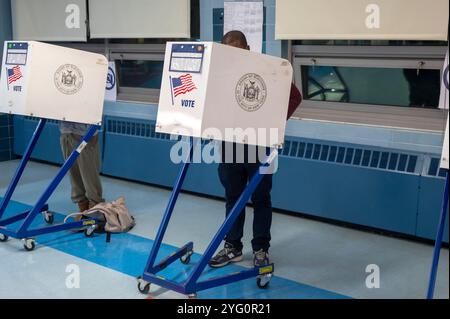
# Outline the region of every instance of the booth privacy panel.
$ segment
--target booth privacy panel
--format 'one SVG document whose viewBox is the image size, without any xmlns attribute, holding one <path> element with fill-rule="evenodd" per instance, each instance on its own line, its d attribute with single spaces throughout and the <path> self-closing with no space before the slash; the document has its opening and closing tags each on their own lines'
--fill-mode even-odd
<svg viewBox="0 0 450 319">
<path fill-rule="evenodd" d="M 205 113 L 203 119 L 203 138 L 211 138 L 204 130 L 212 127 L 220 132 L 219 137 L 223 135 L 223 140 L 229 142 L 280 148 L 284 143 L 293 71 L 291 64 L 285 59 L 218 44 L 214 44 L 210 67 L 210 74 L 205 105 Z M 229 128 L 235 129 L 233 137 L 226 133 Z M 234 61 L 224 66 L 223 61 Z M 217 139 L 216 135 L 211 137 Z M 256 138 L 256 142 L 251 141 Z"/>
<path fill-rule="evenodd" d="M 36 1 L 24 0 L 12 0 L 11 4 L 13 31 L 13 39 L 22 41 L 27 40 L 50 41 L 86 41 L 87 37 L 86 24 L 87 17 L 86 0 L 40 0 Z"/>
<path fill-rule="evenodd" d="M 276 0 L 276 39 L 306 40 L 436 40 L 447 41 L 449 11 L 449 0 L 341 0 L 337 1 L 323 0 Z"/>
<path fill-rule="evenodd" d="M 287 60 L 211 42 L 179 43 L 167 42 L 163 76 L 160 95 L 156 128 L 156 132 L 263 146 L 278 147 L 283 145 L 293 72 L 292 66 Z"/>
<path fill-rule="evenodd" d="M 25 42 L 6 41 L 4 46 L 2 68 L 0 82 L 0 113 L 6 113 L 88 124 L 98 124 L 102 122 L 103 107 L 108 61 L 104 56 L 96 54 L 33 41 Z"/>
<path fill-rule="evenodd" d="M 190 38 L 190 0 L 129 0 L 125 1 L 121 0 L 89 0 L 89 10 L 90 32 L 91 38 Z"/>
</svg>

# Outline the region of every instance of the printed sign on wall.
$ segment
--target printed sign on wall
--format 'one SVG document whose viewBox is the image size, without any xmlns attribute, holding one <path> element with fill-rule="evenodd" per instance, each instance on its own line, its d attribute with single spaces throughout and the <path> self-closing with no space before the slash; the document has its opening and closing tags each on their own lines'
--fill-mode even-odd
<svg viewBox="0 0 450 319">
<path fill-rule="evenodd" d="M 449 107 L 449 54 L 447 51 L 447 53 L 444 65 L 442 71 L 441 92 L 439 106 L 440 109 L 448 109 Z"/>
<path fill-rule="evenodd" d="M 116 101 L 117 99 L 117 84 L 116 67 L 115 62 L 109 62 L 107 79 L 106 81 L 105 96 L 105 100 L 112 101 Z"/>
</svg>

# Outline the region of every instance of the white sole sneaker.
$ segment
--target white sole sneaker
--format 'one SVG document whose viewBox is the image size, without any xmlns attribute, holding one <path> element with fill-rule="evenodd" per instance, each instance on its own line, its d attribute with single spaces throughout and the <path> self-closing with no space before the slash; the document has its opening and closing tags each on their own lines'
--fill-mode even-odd
<svg viewBox="0 0 450 319">
<path fill-rule="evenodd" d="M 220 268 L 225 266 L 231 263 L 235 263 L 239 262 L 243 260 L 243 255 L 239 255 L 241 256 L 237 256 L 231 259 L 226 262 L 220 264 L 216 264 L 212 265 L 210 264 L 208 265 L 212 268 Z"/>
</svg>

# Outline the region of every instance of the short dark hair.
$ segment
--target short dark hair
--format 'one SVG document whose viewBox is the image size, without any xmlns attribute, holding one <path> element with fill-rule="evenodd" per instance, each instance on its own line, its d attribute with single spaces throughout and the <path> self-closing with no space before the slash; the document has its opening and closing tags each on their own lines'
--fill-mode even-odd
<svg viewBox="0 0 450 319">
<path fill-rule="evenodd" d="M 247 47 L 248 45 L 246 37 L 243 32 L 236 30 L 232 30 L 234 31 L 230 31 L 225 34 L 222 39 L 222 44 L 228 44 L 232 42 L 237 42 L 243 47 Z"/>
</svg>

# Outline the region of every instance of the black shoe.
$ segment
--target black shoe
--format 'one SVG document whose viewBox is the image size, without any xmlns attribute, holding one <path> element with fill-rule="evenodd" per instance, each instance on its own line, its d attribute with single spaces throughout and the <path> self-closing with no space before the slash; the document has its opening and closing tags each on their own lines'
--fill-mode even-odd
<svg viewBox="0 0 450 319">
<path fill-rule="evenodd" d="M 243 260 L 243 258 L 242 251 L 234 248 L 230 245 L 226 244 L 224 248 L 218 252 L 216 256 L 213 257 L 208 263 L 210 267 L 214 268 L 218 268 L 223 267 L 231 263 L 239 262 Z"/>
<path fill-rule="evenodd" d="M 265 251 L 261 249 L 260 251 L 254 252 L 254 266 L 257 267 L 261 267 L 266 266 L 270 264 L 268 252 Z"/>
</svg>

